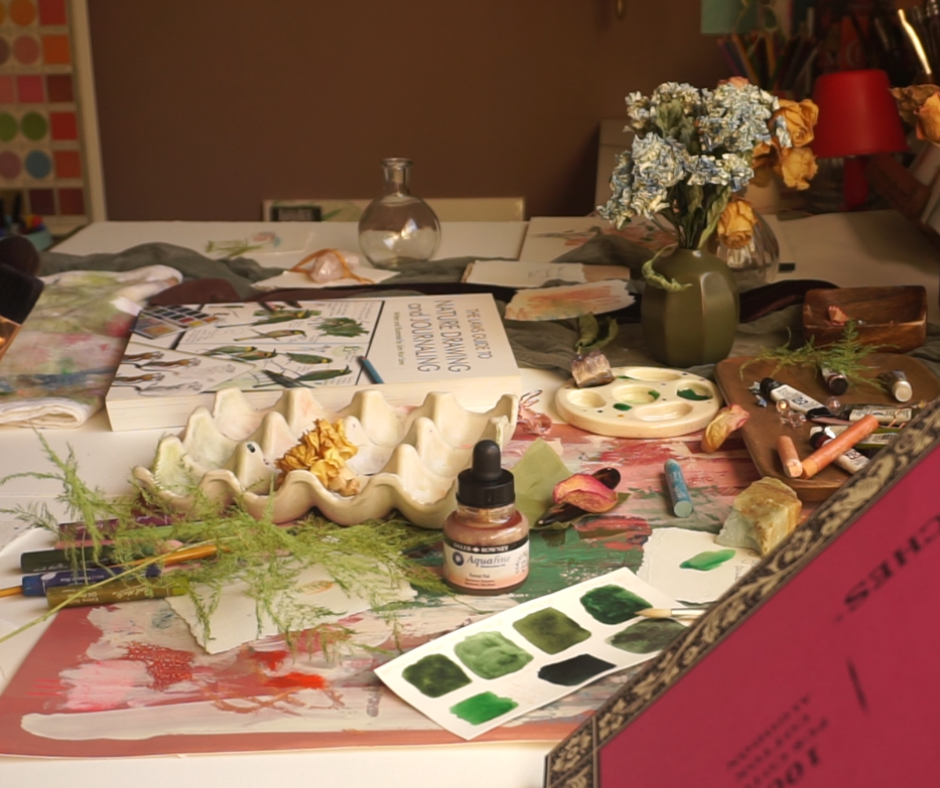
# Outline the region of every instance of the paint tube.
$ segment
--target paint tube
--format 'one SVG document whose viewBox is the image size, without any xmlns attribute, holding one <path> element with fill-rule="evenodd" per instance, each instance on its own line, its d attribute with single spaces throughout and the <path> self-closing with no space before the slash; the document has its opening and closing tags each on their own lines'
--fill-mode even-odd
<svg viewBox="0 0 940 788">
<path fill-rule="evenodd" d="M 888 445 L 901 430 L 901 428 L 880 427 L 873 433 L 858 443 L 854 448 L 863 453 L 873 453 Z M 834 435 L 838 435 L 848 427 L 844 426 L 838 426 L 834 425 L 829 428 Z"/>
<path fill-rule="evenodd" d="M 793 387 L 768 377 L 763 379 L 760 384 L 761 393 L 766 397 L 776 402 L 785 401 L 794 410 L 804 414 L 809 419 L 820 417 L 835 417 L 832 413 L 821 403 Z"/>
<path fill-rule="evenodd" d="M 892 370 L 884 373 L 880 376 L 896 401 L 903 403 L 907 402 L 912 398 L 913 394 L 912 387 L 904 372 L 900 370 Z"/>
<path fill-rule="evenodd" d="M 918 409 L 912 406 L 899 406 L 864 404 L 862 405 L 850 405 L 843 414 L 848 421 L 853 422 L 858 421 L 866 415 L 873 415 L 880 424 L 889 425 L 905 424 L 913 419 Z"/>
<path fill-rule="evenodd" d="M 833 460 L 833 464 L 849 473 L 853 474 L 862 469 L 871 461 L 854 447 L 844 452 Z M 810 430 L 810 444 L 815 451 L 836 436 L 830 428 L 815 427 Z"/>
<path fill-rule="evenodd" d="M 820 366 L 819 369 L 828 389 L 834 394 L 839 395 L 844 394 L 849 388 L 847 377 L 842 373 L 825 366 Z"/>
</svg>

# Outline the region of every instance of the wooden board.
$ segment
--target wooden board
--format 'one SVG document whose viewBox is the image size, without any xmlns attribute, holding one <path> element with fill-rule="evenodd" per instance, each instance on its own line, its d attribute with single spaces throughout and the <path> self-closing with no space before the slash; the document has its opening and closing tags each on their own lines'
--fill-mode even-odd
<svg viewBox="0 0 940 788">
<path fill-rule="evenodd" d="M 763 408 L 757 405 L 755 397 L 747 388 L 755 382 L 769 376 L 794 387 L 823 403 L 832 395 L 814 369 L 807 367 L 783 367 L 774 372 L 774 362 L 753 362 L 749 357 L 735 357 L 719 362 L 715 369 L 715 378 L 728 404 L 736 403 L 750 412 L 750 418 L 742 429 L 743 438 L 753 460 L 762 475 L 776 478 L 788 484 L 804 502 L 822 502 L 850 478 L 848 473 L 834 466 L 827 467 L 811 479 L 791 479 L 784 473 L 776 448 L 777 437 L 782 434 L 791 435 L 801 458 L 813 452 L 809 442 L 811 423 L 795 429 L 784 425 L 773 405 Z M 919 360 L 905 355 L 872 353 L 867 360 L 873 379 L 885 371 L 899 369 L 906 374 L 915 393 L 909 405 L 924 400 L 929 401 L 940 395 L 940 380 Z M 877 383 L 852 388 L 838 399 L 843 403 L 850 404 L 869 403 L 899 405 Z"/>
</svg>

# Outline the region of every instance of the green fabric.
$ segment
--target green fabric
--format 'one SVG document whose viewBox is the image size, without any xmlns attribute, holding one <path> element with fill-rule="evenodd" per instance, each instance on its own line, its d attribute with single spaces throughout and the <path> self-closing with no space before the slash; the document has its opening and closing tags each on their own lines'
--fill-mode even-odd
<svg viewBox="0 0 940 788">
<path fill-rule="evenodd" d="M 81 256 L 48 251 L 40 253 L 39 277 L 72 270 L 126 271 L 152 265 L 164 265 L 174 268 L 182 274 L 185 280 L 216 278 L 229 280 L 241 298 L 247 299 L 257 295 L 251 284 L 283 273 L 280 269 L 264 268 L 255 261 L 241 257 L 228 260 L 218 260 L 207 257 L 193 250 L 166 243 L 148 243 L 129 248 L 119 253 L 103 253 Z"/>
</svg>

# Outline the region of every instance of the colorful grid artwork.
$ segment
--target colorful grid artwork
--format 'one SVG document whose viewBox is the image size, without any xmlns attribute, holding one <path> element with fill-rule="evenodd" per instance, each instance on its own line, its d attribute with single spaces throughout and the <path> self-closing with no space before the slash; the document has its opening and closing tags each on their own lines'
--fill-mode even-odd
<svg viewBox="0 0 940 788">
<path fill-rule="evenodd" d="M 88 178 L 81 119 L 76 55 L 72 26 L 73 5 L 67 0 L 0 0 L 0 197 L 4 202 L 4 213 L 9 216 L 15 204 L 22 215 L 40 215 L 52 232 L 66 232 L 89 221 Z"/>
</svg>

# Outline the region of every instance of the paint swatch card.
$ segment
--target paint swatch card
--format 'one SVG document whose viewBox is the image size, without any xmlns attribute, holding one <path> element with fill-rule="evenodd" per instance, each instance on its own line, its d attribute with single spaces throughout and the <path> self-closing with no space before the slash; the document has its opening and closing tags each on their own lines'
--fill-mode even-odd
<svg viewBox="0 0 940 788">
<path fill-rule="evenodd" d="M 715 601 L 760 562 L 761 558 L 755 551 L 741 548 L 727 548 L 716 544 L 714 533 L 678 528 L 655 528 L 644 546 L 642 564 L 637 571 L 638 577 L 685 603 L 705 603 Z"/>
<path fill-rule="evenodd" d="M 598 678 L 650 659 L 686 628 L 673 619 L 648 619 L 636 614 L 646 608 L 674 608 L 677 602 L 638 579 L 629 569 L 621 569 L 510 609 L 432 641 L 376 669 L 378 677 L 399 696 L 450 732 L 469 740 L 570 693 Z"/>
</svg>

